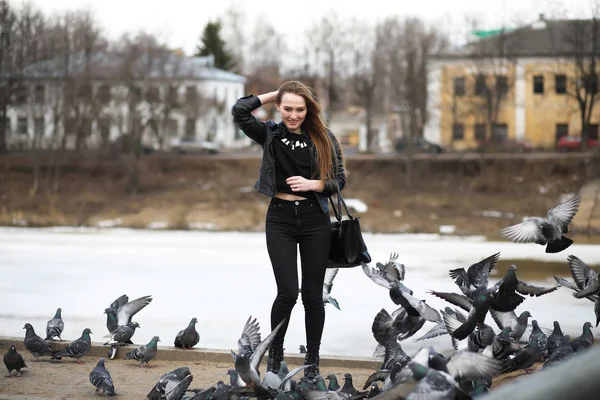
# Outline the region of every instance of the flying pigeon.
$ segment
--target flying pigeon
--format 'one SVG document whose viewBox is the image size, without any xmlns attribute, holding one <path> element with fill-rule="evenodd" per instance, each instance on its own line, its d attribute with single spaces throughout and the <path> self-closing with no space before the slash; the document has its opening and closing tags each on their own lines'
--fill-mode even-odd
<svg viewBox="0 0 600 400">
<path fill-rule="evenodd" d="M 545 253 L 557 253 L 562 251 L 569 247 L 574 241 L 564 236 L 568 232 L 568 226 L 578 210 L 581 200 L 580 196 L 576 196 L 548 210 L 546 218 L 540 217 L 535 217 L 527 218 L 522 222 L 503 229 L 501 233 L 505 238 L 513 242 L 522 243 L 536 243 L 540 245 L 546 245 Z"/>
<path fill-rule="evenodd" d="M 38 361 L 38 357 L 43 356 L 52 356 L 53 350 L 51 346 L 39 336 L 35 332 L 33 327 L 30 323 L 26 323 L 23 329 L 27 329 L 26 330 L 24 341 L 24 345 L 27 350 L 34 356 L 36 362 Z"/>
<path fill-rule="evenodd" d="M 199 334 L 196 329 L 195 326 L 197 322 L 197 318 L 193 317 L 190 322 L 188 326 L 183 330 L 179 331 L 174 341 L 174 346 L 185 349 L 190 349 L 196 345 L 199 341 Z"/>
<path fill-rule="evenodd" d="M 149 295 L 141 297 L 130 302 L 128 300 L 128 296 L 122 295 L 117 299 L 103 312 L 107 314 L 107 329 L 111 335 L 120 326 L 124 326 L 131 322 L 132 317 L 152 301 L 152 297 Z M 109 335 L 104 337 L 111 337 Z"/>
<path fill-rule="evenodd" d="M 17 372 L 17 376 L 20 376 L 20 372 L 22 368 L 28 368 L 23 358 L 17 351 L 15 346 L 11 345 L 8 351 L 4 354 L 3 359 L 5 365 L 8 371 L 7 377 L 10 377 L 13 370 Z"/>
<path fill-rule="evenodd" d="M 323 286 L 323 300 L 324 304 L 331 304 L 339 310 L 341 310 L 339 304 L 337 300 L 331 296 L 331 292 L 333 284 L 333 280 L 334 280 L 340 268 L 327 268 Z"/>
<path fill-rule="evenodd" d="M 569 255 L 567 258 L 567 262 L 574 280 L 576 284 L 573 284 L 561 277 L 554 276 L 555 280 L 557 281 L 558 285 L 566 287 L 577 293 L 582 291 L 587 287 L 596 279 L 597 273 L 590 269 L 588 265 L 574 255 Z M 594 303 L 594 311 L 596 318 L 596 328 L 600 322 L 600 295 L 595 294 L 586 296 L 584 297 Z"/>
<path fill-rule="evenodd" d="M 238 355 L 232 349 L 232 355 L 234 359 L 235 369 L 246 384 L 254 386 L 256 388 L 262 388 L 262 385 L 259 373 L 259 366 L 262 358 L 270 346 L 275 336 L 288 319 L 285 317 L 264 340 L 260 341 L 259 324 L 250 316 L 243 328 L 241 336 L 238 341 Z"/>
<path fill-rule="evenodd" d="M 61 308 L 57 308 L 55 315 L 52 319 L 47 322 L 46 335 L 46 340 L 56 340 L 53 338 L 57 338 L 62 341 L 61 334 L 64 328 L 64 323 L 61 316 Z"/>
<path fill-rule="evenodd" d="M 157 353 L 157 342 L 160 341 L 158 336 L 154 336 L 148 344 L 141 346 L 130 352 L 126 353 L 125 359 L 132 359 L 140 361 L 140 367 L 144 367 L 144 362 L 149 367 L 149 361 L 155 358 Z"/>
<path fill-rule="evenodd" d="M 100 391 L 108 396 L 116 396 L 116 395 L 112 378 L 109 372 L 105 367 L 105 358 L 100 358 L 95 368 L 91 371 L 89 375 L 89 379 L 91 383 L 96 389 L 96 393 Z"/>
<path fill-rule="evenodd" d="M 91 339 L 90 335 L 92 332 L 89 328 L 85 328 L 82 333 L 81 337 L 77 339 L 69 344 L 64 348 L 57 351 L 53 352 L 52 359 L 56 359 L 60 360 L 63 357 L 68 357 L 75 358 L 78 364 L 84 363 L 80 359 L 85 355 L 91 350 Z"/>
</svg>

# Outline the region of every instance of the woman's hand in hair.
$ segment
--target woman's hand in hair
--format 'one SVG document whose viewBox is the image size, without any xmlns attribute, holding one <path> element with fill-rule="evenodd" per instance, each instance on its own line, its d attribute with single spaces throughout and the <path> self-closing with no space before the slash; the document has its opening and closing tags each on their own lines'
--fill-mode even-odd
<svg viewBox="0 0 600 400">
<path fill-rule="evenodd" d="M 320 180 L 309 180 L 301 176 L 293 176 L 286 179 L 286 183 L 291 187 L 292 191 L 297 192 L 304 192 L 313 191 L 322 192 L 324 188 L 324 183 Z"/>
<path fill-rule="evenodd" d="M 276 101 L 278 93 L 278 91 L 274 91 L 272 92 L 271 92 L 263 94 L 257 96 L 261 102 L 262 105 L 265 105 L 264 104 Z"/>
</svg>

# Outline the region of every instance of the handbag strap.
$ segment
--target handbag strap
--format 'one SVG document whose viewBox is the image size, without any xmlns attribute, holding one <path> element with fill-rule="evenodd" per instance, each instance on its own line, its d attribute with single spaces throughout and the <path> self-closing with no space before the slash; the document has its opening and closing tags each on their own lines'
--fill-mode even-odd
<svg viewBox="0 0 600 400">
<path fill-rule="evenodd" d="M 337 195 L 337 200 L 338 206 L 336 210 L 336 208 L 330 195 L 329 199 L 333 209 L 335 216 L 338 221 L 338 222 L 342 220 L 343 216 L 342 209 L 342 204 L 348 217 L 352 220 L 356 218 L 350 213 L 345 201 L 342 196 L 340 192 L 339 191 L 335 194 Z"/>
</svg>

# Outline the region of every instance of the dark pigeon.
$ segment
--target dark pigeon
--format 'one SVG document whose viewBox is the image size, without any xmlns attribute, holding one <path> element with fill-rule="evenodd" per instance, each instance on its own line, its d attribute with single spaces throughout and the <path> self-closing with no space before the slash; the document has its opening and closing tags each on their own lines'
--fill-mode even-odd
<svg viewBox="0 0 600 400">
<path fill-rule="evenodd" d="M 8 351 L 4 354 L 3 359 L 5 365 L 8 371 L 7 377 L 11 376 L 12 371 L 16 371 L 17 376 L 21 376 L 20 372 L 22 368 L 28 368 L 23 358 L 17 351 L 15 346 L 11 345 Z"/>
<path fill-rule="evenodd" d="M 574 280 L 575 284 L 572 283 L 561 277 L 554 276 L 559 286 L 567 287 L 577 293 L 583 290 L 594 280 L 597 275 L 595 271 L 591 270 L 588 265 L 573 255 L 569 255 L 567 258 L 567 262 Z M 594 311 L 596 319 L 596 328 L 600 323 L 600 295 L 589 295 L 584 297 L 594 303 Z"/>
<path fill-rule="evenodd" d="M 195 326 L 197 322 L 197 318 L 193 317 L 190 321 L 189 324 L 185 329 L 178 332 L 174 341 L 174 346 L 180 348 L 186 349 L 190 349 L 194 347 L 199 341 L 199 334 L 196 329 Z"/>
<path fill-rule="evenodd" d="M 107 329 L 111 335 L 119 326 L 124 326 L 130 323 L 133 316 L 146 306 L 152 301 L 152 297 L 149 295 L 141 297 L 130 302 L 128 300 L 128 296 L 122 295 L 112 303 L 109 307 L 104 310 L 107 315 Z"/>
<path fill-rule="evenodd" d="M 531 367 L 540 359 L 541 355 L 541 351 L 538 344 L 538 341 L 534 340 L 530 342 L 530 344 L 518 353 L 512 358 L 509 358 L 504 361 L 503 366 L 502 373 L 506 373 L 519 370 L 523 370 L 527 373 L 530 373 L 532 371 Z"/>
<path fill-rule="evenodd" d="M 591 331 L 591 322 L 585 322 L 583 326 L 583 330 L 582 335 L 574 339 L 571 344 L 574 351 L 577 352 L 587 349 L 593 345 L 594 339 L 593 333 Z"/>
<path fill-rule="evenodd" d="M 529 345 L 533 341 L 537 341 L 541 353 L 541 357 L 545 359 L 548 355 L 548 338 L 540 328 L 536 320 L 532 320 L 532 332 L 529 338 Z"/>
<path fill-rule="evenodd" d="M 114 386 L 112 378 L 109 372 L 105 367 L 105 358 L 100 358 L 95 368 L 91 371 L 89 375 L 89 379 L 91 383 L 96 389 L 96 393 L 100 391 L 104 394 L 108 396 L 117 396 Z"/>
<path fill-rule="evenodd" d="M 24 341 L 24 345 L 27 350 L 34 356 L 36 363 L 40 356 L 52 356 L 53 350 L 51 346 L 39 336 L 35 332 L 33 327 L 30 323 L 26 323 L 23 329 L 27 329 L 26 330 Z"/>
<path fill-rule="evenodd" d="M 64 323 L 61 316 L 62 311 L 60 307 L 56 311 L 55 315 L 52 319 L 47 322 L 46 335 L 46 340 L 53 340 L 57 337 L 58 339 L 62 341 L 61 335 L 64 328 Z"/>
<path fill-rule="evenodd" d="M 84 363 L 80 359 L 85 355 L 91 350 L 91 339 L 90 334 L 92 333 L 89 328 L 85 328 L 82 333 L 81 337 L 72 342 L 64 348 L 54 352 L 52 355 L 52 359 L 56 359 L 60 360 L 63 357 L 68 357 L 75 358 L 78 364 Z"/>
<path fill-rule="evenodd" d="M 340 387 L 337 377 L 335 374 L 330 374 L 325 377 L 329 380 L 328 389 L 329 390 L 336 391 L 341 388 Z"/>
<path fill-rule="evenodd" d="M 181 400 L 189 387 L 193 379 L 193 377 L 188 367 L 181 367 L 163 374 L 150 392 L 148 393 L 147 398 L 151 400 Z"/>
<path fill-rule="evenodd" d="M 509 327 L 504 327 L 500 333 L 495 336 L 492 345 L 492 353 L 493 357 L 499 360 L 504 360 L 521 350 L 521 347 L 517 341 L 511 335 L 512 329 Z"/>
<path fill-rule="evenodd" d="M 489 274 L 496 264 L 501 253 L 496 253 L 472 265 L 466 270 L 463 268 L 459 268 L 450 270 L 449 275 L 465 295 L 469 296 L 476 288 L 483 286 L 487 287 Z"/>
<path fill-rule="evenodd" d="M 548 354 L 551 355 L 561 345 L 564 335 L 561 329 L 560 325 L 558 321 L 553 321 L 554 328 L 552 333 L 548 337 Z"/>
<path fill-rule="evenodd" d="M 557 346 L 545 362 L 542 368 L 544 368 L 558 364 L 571 358 L 575 355 L 575 351 L 573 349 L 568 335 L 563 335 L 558 341 Z"/>
<path fill-rule="evenodd" d="M 507 239 L 513 242 L 522 243 L 535 243 L 546 246 L 545 253 L 557 253 L 563 251 L 571 245 L 573 241 L 562 234 L 568 233 L 568 226 L 578 210 L 581 200 L 580 196 L 576 196 L 548 210 L 546 218 L 540 217 L 534 217 L 528 218 L 524 221 L 501 230 L 501 234 Z"/>
</svg>

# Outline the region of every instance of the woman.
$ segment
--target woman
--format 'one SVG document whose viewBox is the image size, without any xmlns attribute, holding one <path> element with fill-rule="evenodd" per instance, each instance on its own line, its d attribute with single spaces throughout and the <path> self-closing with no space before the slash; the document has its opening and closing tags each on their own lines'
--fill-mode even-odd
<svg viewBox="0 0 600 400">
<path fill-rule="evenodd" d="M 285 317 L 288 321 L 280 329 L 269 350 L 272 371 L 277 373 L 283 358 L 283 343 L 292 310 L 298 298 L 299 287 L 297 267 L 297 248 L 301 249 L 302 299 L 305 310 L 305 323 L 307 346 L 305 365 L 315 365 L 305 370 L 305 376 L 311 380 L 318 374 L 319 352 L 324 324 L 325 314 L 322 293 L 330 245 L 331 226 L 327 198 L 345 187 L 345 170 L 344 159 L 339 143 L 325 125 L 321 117 L 321 109 L 308 88 L 300 82 L 291 81 L 284 84 L 276 91 L 256 96 L 252 95 L 240 98 L 232 108 L 233 121 L 250 138 L 263 148 L 262 161 L 258 179 L 254 186 L 258 192 L 271 198 L 266 217 L 266 242 L 277 286 L 277 295 L 271 310 L 271 329 L 275 328 Z M 252 115 L 252 111 L 269 102 L 274 102 L 283 120 L 278 124 L 272 121 L 261 122 Z"/>
</svg>

